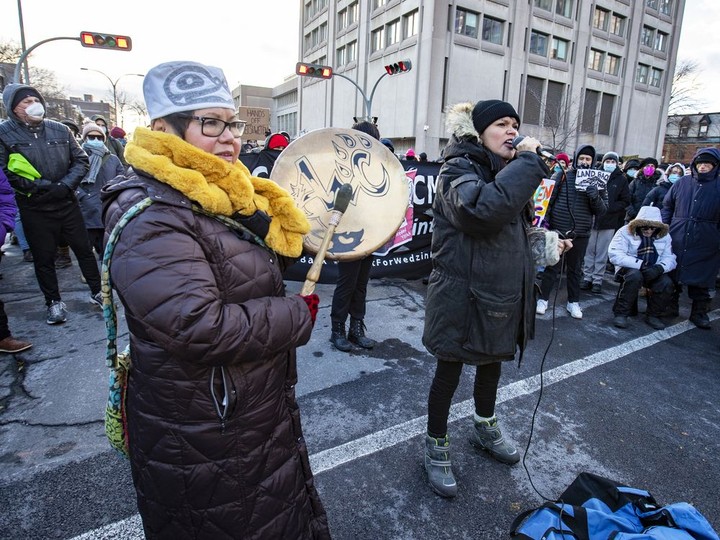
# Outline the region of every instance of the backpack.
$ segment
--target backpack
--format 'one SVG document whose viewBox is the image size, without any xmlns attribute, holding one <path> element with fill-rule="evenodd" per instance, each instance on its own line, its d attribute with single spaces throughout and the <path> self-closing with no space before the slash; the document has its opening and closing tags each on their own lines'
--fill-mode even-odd
<svg viewBox="0 0 720 540">
<path fill-rule="evenodd" d="M 524 540 L 720 540 L 717 534 L 703 515 L 691 505 L 683 502 L 661 506 L 648 491 L 627 486 L 591 473 L 582 472 L 555 502 L 548 502 L 539 507 L 520 513 L 511 526 L 510 537 Z"/>
</svg>

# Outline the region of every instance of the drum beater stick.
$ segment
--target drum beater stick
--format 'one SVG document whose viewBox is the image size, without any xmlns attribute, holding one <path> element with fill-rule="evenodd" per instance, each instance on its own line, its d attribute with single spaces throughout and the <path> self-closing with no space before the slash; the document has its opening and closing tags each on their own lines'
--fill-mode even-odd
<svg viewBox="0 0 720 540">
<path fill-rule="evenodd" d="M 351 184 L 345 183 L 336 192 L 333 209 L 330 216 L 327 230 L 316 255 L 313 263 L 308 271 L 304 284 L 300 293 L 302 295 L 309 295 L 313 293 L 317 282 L 319 278 L 323 262 L 328 248 L 336 228 L 348 206 L 352 196 L 353 190 Z"/>
</svg>

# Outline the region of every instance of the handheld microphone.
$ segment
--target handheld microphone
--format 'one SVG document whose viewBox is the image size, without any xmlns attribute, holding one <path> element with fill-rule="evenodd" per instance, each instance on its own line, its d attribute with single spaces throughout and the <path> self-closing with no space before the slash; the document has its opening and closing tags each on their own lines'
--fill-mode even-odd
<svg viewBox="0 0 720 540">
<path fill-rule="evenodd" d="M 553 154 L 541 146 L 537 146 L 536 153 L 540 156 L 551 161 L 556 162 L 557 160 Z M 512 140 L 512 144 L 513 148 L 517 148 L 517 146 L 527 137 L 522 135 L 518 135 Z"/>
</svg>

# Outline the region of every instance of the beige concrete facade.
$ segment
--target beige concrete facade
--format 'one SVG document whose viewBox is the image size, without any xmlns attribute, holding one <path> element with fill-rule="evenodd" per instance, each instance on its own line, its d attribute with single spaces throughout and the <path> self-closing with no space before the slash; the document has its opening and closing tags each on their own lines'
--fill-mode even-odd
<svg viewBox="0 0 720 540">
<path fill-rule="evenodd" d="M 382 136 L 393 139 L 398 154 L 410 147 L 436 158 L 447 139 L 443 112 L 446 106 L 462 101 L 499 98 L 513 103 L 523 119 L 522 133 L 537 136 L 548 146 L 572 152 L 578 144 L 594 144 L 599 152 L 614 150 L 622 154 L 661 155 L 670 93 L 685 0 L 451 0 L 443 3 L 432 0 L 303 0 L 302 4 L 300 46 L 302 61 L 332 66 L 336 75 L 330 80 L 303 78 L 298 81 L 298 129 L 300 133 L 325 126 L 348 127 L 355 117 L 367 116 L 366 103 L 371 100 L 370 116 L 377 117 Z M 384 66 L 403 59 L 412 61 L 411 72 L 387 77 Z M 366 92 L 366 99 L 345 76 Z"/>
</svg>

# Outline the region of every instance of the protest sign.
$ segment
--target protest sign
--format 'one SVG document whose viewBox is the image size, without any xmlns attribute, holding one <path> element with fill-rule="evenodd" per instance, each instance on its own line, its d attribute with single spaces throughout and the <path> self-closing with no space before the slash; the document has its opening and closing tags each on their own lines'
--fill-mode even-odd
<svg viewBox="0 0 720 540">
<path fill-rule="evenodd" d="M 608 181 L 611 173 L 595 169 L 576 169 L 575 184 L 576 190 L 585 192 L 589 185 L 595 185 L 600 190 L 605 190 Z"/>
<path fill-rule="evenodd" d="M 238 117 L 242 120 L 246 121 L 246 125 L 243 137 L 246 141 L 251 140 L 264 141 L 266 137 L 266 132 L 269 131 L 270 123 L 270 109 L 266 108 L 240 106 L 238 110 Z"/>
<path fill-rule="evenodd" d="M 533 197 L 534 213 L 533 226 L 542 226 L 546 215 L 550 198 L 556 182 L 551 179 L 543 179 L 537 189 Z"/>
</svg>

